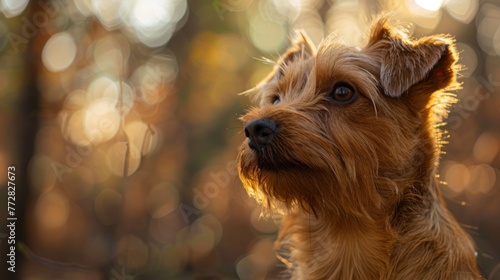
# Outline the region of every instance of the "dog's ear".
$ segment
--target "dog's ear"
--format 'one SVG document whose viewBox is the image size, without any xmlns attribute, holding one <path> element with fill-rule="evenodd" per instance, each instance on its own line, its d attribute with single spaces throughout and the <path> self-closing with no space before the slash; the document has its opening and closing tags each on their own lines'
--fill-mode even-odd
<svg viewBox="0 0 500 280">
<path fill-rule="evenodd" d="M 274 64 L 274 69 L 262 80 L 253 88 L 243 93 L 257 92 L 254 96 L 254 100 L 261 100 L 263 96 L 260 90 L 268 83 L 274 80 L 278 80 L 283 77 L 283 71 L 286 67 L 286 65 L 294 62 L 300 60 L 307 59 L 316 55 L 316 49 L 314 45 L 307 35 L 302 31 L 297 31 L 293 39 L 290 47 L 286 51 Z"/>
<path fill-rule="evenodd" d="M 284 53 L 280 59 L 280 63 L 285 63 L 293 61 L 298 58 L 306 58 L 310 57 L 314 55 L 316 51 L 316 49 L 314 45 L 304 31 L 297 31 L 297 33 L 292 41 L 292 46 Z"/>
<path fill-rule="evenodd" d="M 276 61 L 275 66 L 272 72 L 261 81 L 259 83 L 256 88 L 258 88 L 272 80 L 281 78 L 283 75 L 283 70 L 287 64 L 291 63 L 297 60 L 310 58 L 316 54 L 316 49 L 310 38 L 306 35 L 304 31 L 297 31 L 293 39 L 291 45 L 281 57 Z"/>
<path fill-rule="evenodd" d="M 286 65 L 293 62 L 297 60 L 306 59 L 315 55 L 316 49 L 314 45 L 311 41 L 309 37 L 302 31 L 297 31 L 296 35 L 292 41 L 292 44 L 287 50 L 279 59 L 276 66 L 276 70 L 273 77 L 280 78 L 283 74 L 283 70 Z"/>
<path fill-rule="evenodd" d="M 454 83 L 456 78 L 456 68 L 455 63 L 458 58 L 453 40 L 449 36 L 443 35 L 436 35 L 422 38 L 418 40 L 410 40 L 405 32 L 391 28 L 387 22 L 387 18 L 383 18 L 376 22 L 372 28 L 368 44 L 366 48 L 375 53 L 381 63 L 380 78 L 381 84 L 385 94 L 397 98 L 414 86 L 424 86 L 428 92 L 432 92 L 443 89 Z"/>
</svg>

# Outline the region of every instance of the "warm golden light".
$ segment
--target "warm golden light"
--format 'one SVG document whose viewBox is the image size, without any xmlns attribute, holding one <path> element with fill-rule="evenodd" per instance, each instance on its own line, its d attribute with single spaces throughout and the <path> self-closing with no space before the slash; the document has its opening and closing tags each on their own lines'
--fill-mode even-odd
<svg viewBox="0 0 500 280">
<path fill-rule="evenodd" d="M 414 0 L 415 4 L 424 9 L 430 11 L 436 11 L 440 9 L 443 4 L 443 0 Z"/>
<path fill-rule="evenodd" d="M 71 64 L 75 58 L 77 51 L 77 47 L 75 42 L 71 35 L 67 33 L 63 32 L 64 33 L 59 33 L 51 37 L 44 47 L 42 54 L 42 60 L 46 68 L 50 71 L 55 72 L 59 72 L 64 70 L 68 68 Z"/>
<path fill-rule="evenodd" d="M 447 181 L 447 186 L 456 193 L 460 193 L 464 191 L 467 187 L 470 181 L 470 174 L 468 169 L 465 165 L 449 161 L 443 164 L 443 169 L 444 179 L 446 183 Z"/>
<path fill-rule="evenodd" d="M 500 139 L 499 139 L 490 133 L 485 132 L 478 138 L 473 148 L 473 156 L 477 162 L 490 164 L 494 160 L 497 155 L 500 148 Z"/>
<path fill-rule="evenodd" d="M 106 155 L 106 161 L 108 169 L 116 176 L 129 176 L 135 172 L 139 166 L 141 159 L 140 151 L 134 146 L 129 145 L 125 142 L 118 142 L 111 145 L 108 149 Z M 127 172 L 124 171 L 127 170 Z"/>
<path fill-rule="evenodd" d="M 69 216 L 69 209 L 70 211 L 69 203 L 66 197 L 62 195 L 59 191 L 52 190 L 44 194 L 38 198 L 35 209 L 35 215 L 39 224 L 43 227 L 47 229 L 55 229 L 63 226 L 66 222 Z"/>
<path fill-rule="evenodd" d="M 479 5 L 479 1 L 475 0 L 451 0 L 446 2 L 446 9 L 450 15 L 454 18 L 459 21 L 467 24 L 471 22 L 475 17 L 478 11 Z"/>
<path fill-rule="evenodd" d="M 30 0 L 3 0 L 1 1 L 0 2 L 0 8 L 5 17 L 10 18 L 10 17 L 14 17 L 22 13 L 26 7 L 29 1 Z"/>
<path fill-rule="evenodd" d="M 285 30 L 283 25 L 266 19 L 259 15 L 255 15 L 250 18 L 249 37 L 252 42 L 256 48 L 265 53 L 272 53 L 278 50 L 282 50 L 284 48 L 286 41 L 286 37 Z"/>
<path fill-rule="evenodd" d="M 148 208 L 150 215 L 154 218 L 159 218 L 169 214 L 177 208 L 179 201 L 179 194 L 177 190 L 172 185 L 168 184 L 162 184 L 154 187 L 150 192 L 148 199 Z"/>
<path fill-rule="evenodd" d="M 17 258 L 19 274 L 31 279 L 249 279 L 282 279 L 283 264 L 276 257 L 272 245 L 278 234 L 279 218 L 259 205 L 256 201 L 266 202 L 265 193 L 250 190 L 250 198 L 238 177 L 235 160 L 238 149 L 246 137 L 244 124 L 238 119 L 253 105 L 251 89 L 267 77 L 300 30 L 317 46 L 328 35 L 340 44 L 352 46 L 365 55 L 376 54 L 364 49 L 372 17 L 389 11 L 392 23 L 406 29 L 417 39 L 437 33 L 449 34 L 455 39 L 461 68 L 458 80 L 463 89 L 451 92 L 459 101 L 450 108 L 429 103 L 440 114 L 449 116 L 439 127 L 445 130 L 439 187 L 451 204 L 458 221 L 480 229 L 478 245 L 491 246 L 493 255 L 500 247 L 498 229 L 493 221 L 498 215 L 500 132 L 498 128 L 500 101 L 500 4 L 494 1 L 462 0 L 286 0 L 0 0 L 0 124 L 0 176 L 1 188 L 7 193 L 7 166 L 16 166 L 16 215 L 26 224 L 15 231 L 39 258 Z M 301 91 L 291 79 L 264 90 Z M 311 61 L 313 69 L 303 90 L 311 90 L 317 81 L 316 62 Z M 377 57 L 369 71 L 374 79 L 385 58 Z M 443 94 L 442 98 L 449 100 L 451 95 Z M 283 207 L 278 214 L 287 214 Z"/>
</svg>

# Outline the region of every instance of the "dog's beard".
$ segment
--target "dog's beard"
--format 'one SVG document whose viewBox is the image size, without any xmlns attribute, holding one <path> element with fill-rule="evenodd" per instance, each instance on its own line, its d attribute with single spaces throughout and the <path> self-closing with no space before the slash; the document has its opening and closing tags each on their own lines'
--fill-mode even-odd
<svg viewBox="0 0 500 280">
<path fill-rule="evenodd" d="M 258 150 L 251 150 L 246 142 L 240 147 L 238 162 L 239 175 L 248 192 L 267 208 L 280 211 L 287 210 L 297 207 L 317 215 L 319 211 L 330 208 L 323 205 L 325 200 L 334 201 L 335 187 L 338 183 L 332 168 L 332 162 L 327 162 L 326 151 L 316 154 L 312 145 L 307 146 L 308 152 L 303 151 L 306 147 L 294 149 L 281 142 L 279 148 L 275 145 L 270 145 Z M 304 157 L 307 153 L 308 157 Z"/>
<path fill-rule="evenodd" d="M 278 145 L 268 145 L 256 150 L 244 151 L 245 156 L 250 160 L 252 166 L 253 166 L 260 171 L 260 173 L 264 172 L 273 173 L 298 172 L 303 172 L 308 170 L 317 168 L 294 157 L 290 147 L 281 147 Z"/>
</svg>

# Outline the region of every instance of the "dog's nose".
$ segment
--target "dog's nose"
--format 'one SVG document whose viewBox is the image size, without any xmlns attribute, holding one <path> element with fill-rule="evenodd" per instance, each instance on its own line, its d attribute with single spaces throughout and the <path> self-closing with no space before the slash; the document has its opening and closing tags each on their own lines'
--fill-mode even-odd
<svg viewBox="0 0 500 280">
<path fill-rule="evenodd" d="M 249 140 L 249 144 L 250 148 L 255 149 L 261 149 L 268 144 L 271 140 L 276 129 L 276 123 L 272 120 L 267 118 L 255 120 L 249 123 L 245 127 L 245 135 Z"/>
</svg>

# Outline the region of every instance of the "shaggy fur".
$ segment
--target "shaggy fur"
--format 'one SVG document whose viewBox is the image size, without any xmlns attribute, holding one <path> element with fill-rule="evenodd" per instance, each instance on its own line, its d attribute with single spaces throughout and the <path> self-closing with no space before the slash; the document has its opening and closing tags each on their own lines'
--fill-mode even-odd
<svg viewBox="0 0 500 280">
<path fill-rule="evenodd" d="M 362 49 L 344 46 L 327 37 L 316 50 L 304 34 L 300 34 L 291 47 L 279 60 L 275 69 L 258 88 L 259 107 L 253 108 L 241 118 L 246 126 L 247 139 L 240 148 L 238 159 L 239 175 L 248 193 L 264 205 L 268 212 L 283 214 L 277 246 L 289 250 L 286 260 L 294 279 L 482 279 L 477 269 L 473 243 L 444 205 L 436 179 L 436 169 L 443 141 L 438 125 L 446 114 L 446 107 L 455 100 L 452 95 L 444 91 L 456 89 L 457 53 L 452 39 L 445 35 L 436 35 L 415 40 L 411 39 L 401 30 L 391 27 L 386 17 L 374 22 L 367 44 Z M 332 101 L 332 89 L 340 83 L 349 84 L 355 91 L 356 98 L 347 105 Z M 256 120 L 272 120 L 264 144 L 256 146 L 249 125 Z"/>
</svg>

